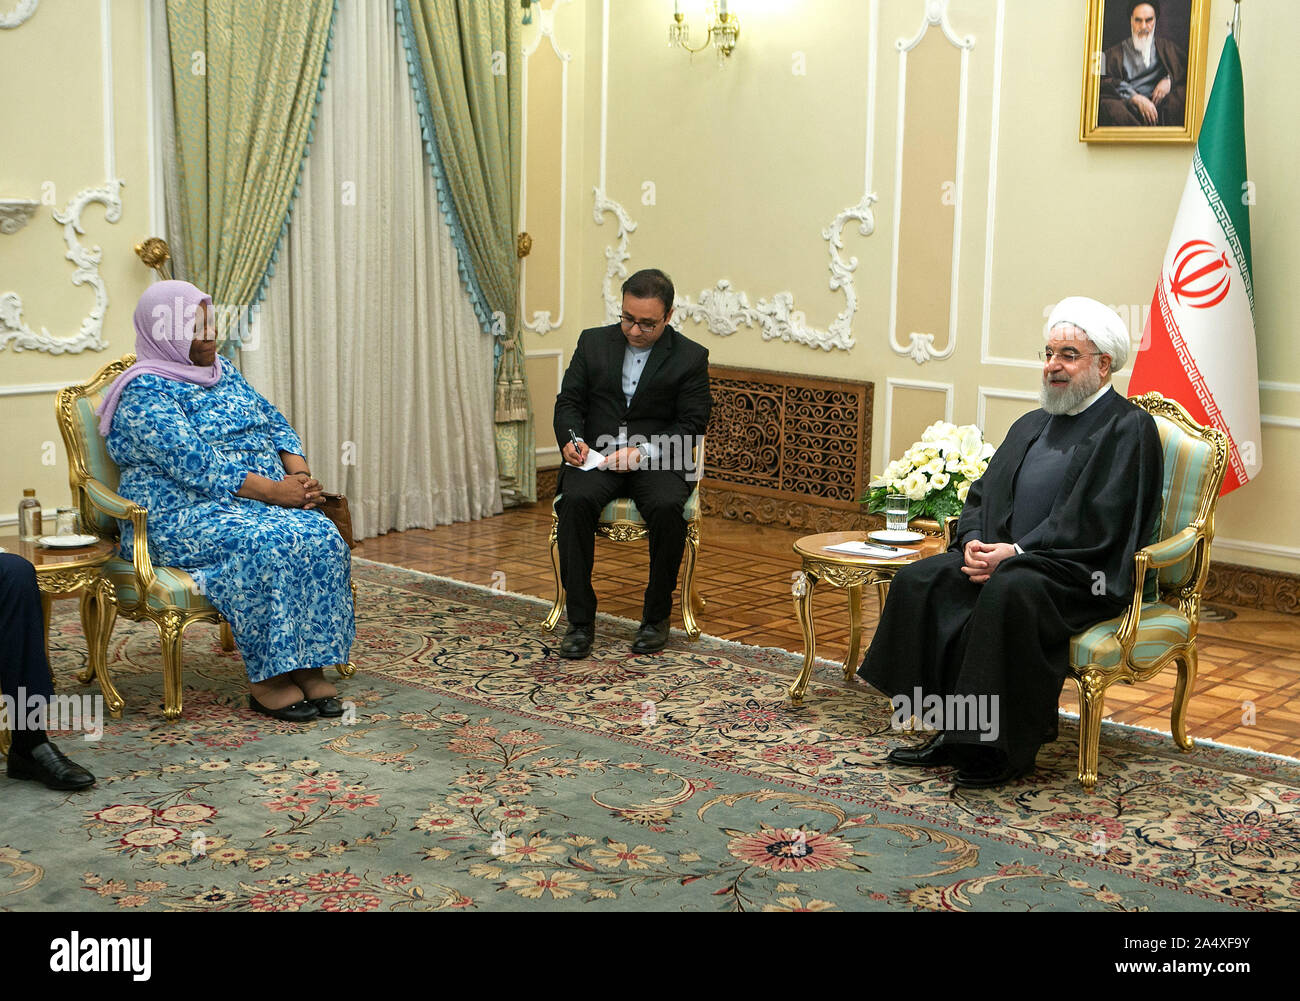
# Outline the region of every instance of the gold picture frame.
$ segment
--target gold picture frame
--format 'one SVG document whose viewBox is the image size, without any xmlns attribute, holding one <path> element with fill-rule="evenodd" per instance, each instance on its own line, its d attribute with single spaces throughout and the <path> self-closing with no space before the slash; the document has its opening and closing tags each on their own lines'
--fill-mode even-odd
<svg viewBox="0 0 1300 1001">
<path fill-rule="evenodd" d="M 1210 0 L 1089 0 L 1083 75 L 1080 141 L 1122 143 L 1194 143 L 1202 119 Z M 1125 79 L 1136 56 L 1130 38 L 1142 29 L 1141 21 L 1154 17 L 1151 65 L 1135 88 L 1132 79 Z M 1141 92 L 1163 68 L 1165 76 L 1157 79 L 1150 96 Z M 1182 121 L 1177 121 L 1177 100 L 1182 99 Z M 1157 103 L 1151 97 L 1164 90 Z"/>
</svg>

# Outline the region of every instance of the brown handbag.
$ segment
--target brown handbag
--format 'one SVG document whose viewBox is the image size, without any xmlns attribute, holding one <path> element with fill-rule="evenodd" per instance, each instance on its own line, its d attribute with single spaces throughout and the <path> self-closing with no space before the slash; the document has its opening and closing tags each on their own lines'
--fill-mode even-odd
<svg viewBox="0 0 1300 1001">
<path fill-rule="evenodd" d="M 358 544 L 354 539 L 350 512 L 346 496 L 341 494 L 327 493 L 322 493 L 322 501 L 317 509 L 326 515 L 334 524 L 339 533 L 350 549 L 355 549 Z"/>
</svg>

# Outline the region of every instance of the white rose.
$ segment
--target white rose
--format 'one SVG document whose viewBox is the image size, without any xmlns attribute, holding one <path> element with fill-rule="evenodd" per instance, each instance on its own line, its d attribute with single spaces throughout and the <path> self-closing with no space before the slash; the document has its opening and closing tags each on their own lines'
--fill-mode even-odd
<svg viewBox="0 0 1300 1001">
<path fill-rule="evenodd" d="M 959 456 L 954 454 L 948 458 L 945 464 L 945 470 L 950 473 L 958 471 L 961 465 L 961 460 Z"/>
<path fill-rule="evenodd" d="M 950 476 L 946 473 L 940 472 L 930 476 L 930 486 L 935 490 L 942 490 L 950 483 Z"/>
<path fill-rule="evenodd" d="M 922 467 L 922 471 L 932 478 L 944 472 L 945 463 L 943 459 L 936 457 Z"/>
<path fill-rule="evenodd" d="M 927 477 L 921 472 L 917 471 L 909 475 L 903 483 L 901 488 L 902 492 L 906 494 L 910 500 L 917 501 L 925 498 L 929 490 Z"/>
<path fill-rule="evenodd" d="M 970 481 L 967 480 L 960 483 L 957 488 L 957 497 L 964 505 L 970 488 Z"/>
</svg>

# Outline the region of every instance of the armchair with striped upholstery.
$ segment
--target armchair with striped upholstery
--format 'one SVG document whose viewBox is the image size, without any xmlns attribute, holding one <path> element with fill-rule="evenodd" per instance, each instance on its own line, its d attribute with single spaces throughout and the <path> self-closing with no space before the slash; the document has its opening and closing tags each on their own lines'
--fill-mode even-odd
<svg viewBox="0 0 1300 1001">
<path fill-rule="evenodd" d="M 1154 543 L 1135 553 L 1135 586 L 1133 602 L 1123 615 L 1098 624 L 1070 639 L 1070 676 L 1078 687 L 1080 707 L 1078 781 L 1089 790 L 1097 783 L 1100 728 L 1106 688 L 1117 681 L 1132 684 L 1148 680 L 1172 663 L 1178 671 L 1171 717 L 1173 740 L 1185 751 L 1193 746 L 1186 732 L 1186 714 L 1197 672 L 1196 642 L 1202 593 L 1208 572 L 1215 509 L 1226 470 L 1228 441 L 1223 431 L 1198 425 L 1181 405 L 1154 392 L 1131 400 L 1154 417 L 1160 435 L 1164 460 L 1163 505 Z"/>
</svg>

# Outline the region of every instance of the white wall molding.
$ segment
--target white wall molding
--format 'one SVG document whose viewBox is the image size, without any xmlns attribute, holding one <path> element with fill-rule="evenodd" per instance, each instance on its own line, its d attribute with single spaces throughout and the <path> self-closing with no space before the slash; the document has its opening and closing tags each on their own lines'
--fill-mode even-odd
<svg viewBox="0 0 1300 1001">
<path fill-rule="evenodd" d="M 896 388 L 900 388 L 943 393 L 945 397 L 944 420 L 951 423 L 953 419 L 954 401 L 954 384 L 950 382 L 929 381 L 887 377 L 886 382 L 884 427 L 882 443 L 886 451 L 891 447 L 894 393 Z M 886 461 L 890 461 L 894 458 L 890 455 Z"/>
<path fill-rule="evenodd" d="M 4 198 L 0 200 L 0 234 L 11 235 L 22 229 L 38 209 L 40 204 L 37 200 Z"/>
<path fill-rule="evenodd" d="M 981 433 L 985 433 L 987 400 L 992 399 L 1006 399 L 1031 401 L 1037 405 L 1039 401 L 1039 393 L 1035 391 L 994 388 L 979 386 L 977 393 L 977 413 L 975 423 L 980 429 Z"/>
<path fill-rule="evenodd" d="M 1279 392 L 1300 393 L 1300 383 L 1283 382 L 1267 380 L 1261 380 L 1259 383 L 1260 388 L 1272 391 Z"/>
<path fill-rule="evenodd" d="M 558 311 L 553 319 L 550 310 L 535 310 L 531 320 L 523 320 L 524 327 L 541 335 L 562 326 L 565 306 L 567 251 L 567 189 L 568 76 L 572 53 L 560 50 L 554 31 L 556 15 L 560 7 L 569 4 L 573 0 L 557 0 L 551 9 L 538 9 L 538 31 L 532 44 L 523 50 L 522 55 L 525 64 L 521 85 L 521 104 L 527 110 L 528 102 L 528 60 L 538 49 L 544 36 L 550 39 L 552 51 L 561 64 L 561 121 L 559 141 L 560 171 L 559 193 L 560 215 L 559 250 L 559 292 Z M 528 149 L 528 116 L 525 110 L 521 125 L 521 167 L 519 223 L 521 231 L 526 231 Z M 524 257 L 520 263 L 520 316 L 526 317 L 528 258 Z"/>
<path fill-rule="evenodd" d="M 829 290 L 843 292 L 846 306 L 824 331 L 808 325 L 804 311 L 796 309 L 793 292 L 776 292 L 770 299 L 760 298 L 752 307 L 747 293 L 733 289 L 730 280 L 718 279 L 712 288 L 702 289 L 697 300 L 678 294 L 674 315 L 705 324 L 714 335 L 729 336 L 743 326 L 760 329 L 763 340 L 779 339 L 829 351 L 832 347 L 848 351 L 855 343 L 851 333 L 858 300 L 854 279 L 858 258 L 842 258 L 844 228 L 854 219 L 862 236 L 874 233 L 874 216 L 871 206 L 877 199 L 871 184 L 874 126 L 879 0 L 870 0 L 868 69 L 866 95 L 867 131 L 864 174 L 864 193 L 856 203 L 841 210 L 820 234 L 828 246 Z M 601 107 L 599 182 L 595 189 L 594 218 L 599 226 L 606 211 L 618 218 L 618 244 L 605 247 L 606 270 L 602 285 L 607 323 L 616 320 L 622 307 L 614 291 L 615 279 L 628 275 L 629 236 L 637 227 L 623 206 L 609 196 L 606 182 L 608 103 L 609 26 L 610 0 L 602 0 Z"/>
<path fill-rule="evenodd" d="M 899 39 L 894 43 L 899 56 L 896 134 L 893 245 L 892 249 L 889 336 L 890 347 L 897 354 L 910 357 L 919 365 L 950 357 L 956 349 L 958 330 L 958 311 L 962 217 L 965 209 L 964 192 L 964 177 L 969 81 L 969 55 L 975 44 L 974 36 L 959 37 L 948 20 L 948 0 L 926 0 L 926 10 L 918 32 L 909 40 Z M 935 334 L 928 332 L 909 331 L 909 343 L 903 346 L 898 339 L 898 293 L 906 103 L 907 54 L 921 42 L 931 26 L 938 26 L 947 40 L 960 51 L 960 71 L 958 105 L 957 151 L 955 168 L 952 247 L 949 283 L 949 328 L 946 346 L 941 350 L 934 349 Z"/>
<path fill-rule="evenodd" d="M 1279 415 L 1261 414 L 1261 423 L 1266 426 L 1294 428 L 1300 428 L 1300 418 Z"/>
<path fill-rule="evenodd" d="M 113 106 L 112 40 L 110 0 L 101 0 L 101 57 L 104 136 L 104 166 L 106 181 L 99 187 L 81 189 L 61 211 L 52 212 L 54 220 L 64 226 L 65 258 L 76 265 L 70 280 L 74 286 L 90 285 L 94 294 L 94 305 L 73 337 L 55 337 L 43 326 L 38 333 L 23 320 L 23 299 L 15 292 L 0 293 L 0 351 L 11 344 L 14 351 L 37 350 L 52 354 L 79 353 L 87 349 L 102 350 L 108 347 L 102 336 L 104 313 L 108 303 L 106 287 L 99 270 L 103 250 L 97 245 L 87 248 L 76 238 L 85 233 L 80 217 L 89 204 L 98 203 L 105 206 L 105 219 L 112 224 L 120 221 L 122 206 L 119 192 L 123 183 L 116 175 Z"/>
<path fill-rule="evenodd" d="M 554 357 L 556 365 L 556 386 L 558 387 L 562 384 L 565 368 L 563 360 L 563 350 L 558 349 L 549 349 L 525 350 L 525 359 Z M 545 446 L 535 445 L 535 455 L 537 459 L 559 457 L 561 453 L 560 448 L 556 445 Z M 549 436 L 545 438 L 537 438 L 537 440 L 548 440 Z"/>
<path fill-rule="evenodd" d="M 1214 549 L 1220 546 L 1246 552 L 1294 558 L 1300 558 L 1300 547 L 1286 546 L 1225 537 L 1216 535 L 1211 546 L 1212 557 Z"/>
<path fill-rule="evenodd" d="M 41 395 L 56 392 L 71 384 L 64 382 L 54 382 L 52 383 L 39 383 L 17 384 L 5 386 L 0 386 L 0 397 L 36 395 Z"/>
<path fill-rule="evenodd" d="M 40 0 L 20 0 L 14 9 L 6 13 L 0 13 L 0 29 L 12 29 L 18 27 L 30 18 L 35 13 Z"/>
</svg>

